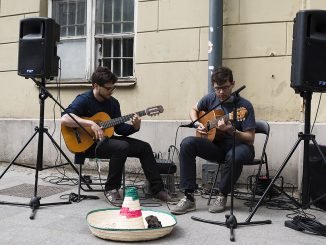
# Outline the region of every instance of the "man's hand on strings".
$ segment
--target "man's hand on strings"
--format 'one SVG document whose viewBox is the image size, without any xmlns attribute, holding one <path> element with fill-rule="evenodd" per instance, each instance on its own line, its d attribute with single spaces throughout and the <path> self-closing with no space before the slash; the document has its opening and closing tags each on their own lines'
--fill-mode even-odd
<svg viewBox="0 0 326 245">
<path fill-rule="evenodd" d="M 100 127 L 97 123 L 93 122 L 91 126 L 91 129 L 94 133 L 96 141 L 97 140 L 102 140 L 104 136 L 104 132 L 102 127 Z"/>
<path fill-rule="evenodd" d="M 131 122 L 133 126 L 136 130 L 139 130 L 140 128 L 141 123 L 141 119 L 138 114 L 134 114 L 133 118 L 132 118 Z"/>
<path fill-rule="evenodd" d="M 233 128 L 233 127 L 230 121 L 224 122 L 226 121 L 222 118 L 221 120 L 218 120 L 217 127 L 218 130 L 222 132 L 229 133 L 227 134 L 232 134 Z"/>
</svg>

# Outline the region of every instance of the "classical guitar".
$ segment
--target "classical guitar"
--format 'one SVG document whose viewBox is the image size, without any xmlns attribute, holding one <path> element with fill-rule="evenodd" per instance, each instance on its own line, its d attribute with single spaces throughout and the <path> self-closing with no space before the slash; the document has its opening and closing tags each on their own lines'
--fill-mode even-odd
<svg viewBox="0 0 326 245">
<path fill-rule="evenodd" d="M 89 148 L 94 144 L 94 138 L 95 140 L 94 134 L 90 127 L 84 127 L 89 134 L 88 135 L 85 131 L 78 127 L 76 128 L 70 127 L 64 126 L 66 125 L 61 125 L 61 131 L 65 142 L 68 149 L 73 153 L 77 153 L 86 151 Z M 103 128 L 104 134 L 105 136 L 110 137 L 114 134 L 114 126 L 126 122 L 132 118 L 136 113 L 140 116 L 152 116 L 157 115 L 163 112 L 164 108 L 161 105 L 157 106 L 150 107 L 145 110 L 134 113 L 117 118 L 111 119 L 107 113 L 101 112 L 97 113 L 91 117 L 87 118 L 88 117 L 82 117 L 85 119 L 91 120 L 95 122 Z M 90 137 L 91 134 L 94 137 Z"/>
<path fill-rule="evenodd" d="M 233 112 L 230 113 L 225 115 L 223 110 L 213 110 L 199 120 L 205 127 L 207 131 L 207 134 L 202 134 L 196 131 L 196 135 L 197 137 L 206 138 L 212 141 L 216 139 L 217 141 L 219 137 L 222 137 L 222 135 L 219 135 L 218 130 L 217 132 L 216 127 L 218 123 L 218 121 L 224 119 L 225 122 L 234 120 L 233 119 Z M 238 108 L 236 113 L 237 115 L 237 120 L 240 121 L 244 120 L 247 114 L 247 109 L 243 107 L 239 107 L 241 108 Z M 198 116 L 200 117 L 206 113 L 204 111 L 200 111 Z"/>
</svg>

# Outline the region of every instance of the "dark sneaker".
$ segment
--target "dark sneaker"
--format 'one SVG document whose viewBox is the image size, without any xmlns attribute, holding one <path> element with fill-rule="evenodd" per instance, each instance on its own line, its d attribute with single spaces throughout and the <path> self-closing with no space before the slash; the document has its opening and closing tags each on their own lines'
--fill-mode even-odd
<svg viewBox="0 0 326 245">
<path fill-rule="evenodd" d="M 170 212 L 173 214 L 184 214 L 188 212 L 196 210 L 196 205 L 195 201 L 191 201 L 185 197 L 181 199 L 175 207 L 170 208 Z"/>
<path fill-rule="evenodd" d="M 157 194 L 153 195 L 153 198 L 158 199 L 163 202 L 175 202 L 175 200 L 166 192 L 162 190 L 163 191 L 159 191 Z"/>
<path fill-rule="evenodd" d="M 122 199 L 120 194 L 118 190 L 114 189 L 113 190 L 105 191 L 104 192 L 105 195 L 108 201 L 108 202 L 114 206 L 122 206 Z"/>
<path fill-rule="evenodd" d="M 208 211 L 212 213 L 216 213 L 225 211 L 226 208 L 227 196 L 221 195 L 217 195 L 217 196 L 213 204 L 211 204 L 208 210 Z"/>
</svg>

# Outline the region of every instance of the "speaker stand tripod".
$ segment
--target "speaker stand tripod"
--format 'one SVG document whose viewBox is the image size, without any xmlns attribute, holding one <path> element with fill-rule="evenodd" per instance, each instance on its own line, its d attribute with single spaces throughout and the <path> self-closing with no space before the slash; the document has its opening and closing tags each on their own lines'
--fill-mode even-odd
<svg viewBox="0 0 326 245">
<path fill-rule="evenodd" d="M 38 190 L 38 176 L 39 172 L 46 169 L 53 168 L 69 164 L 73 168 L 77 174 L 79 174 L 78 170 L 72 163 L 67 156 L 53 138 L 48 131 L 48 129 L 44 127 L 44 103 L 45 99 L 49 96 L 57 103 L 58 103 L 48 92 L 45 88 L 45 78 L 42 78 L 41 82 L 39 82 L 33 78 L 31 79 L 38 85 L 40 90 L 39 97 L 40 105 L 40 109 L 39 126 L 35 128 L 35 132 L 28 141 L 10 163 L 1 175 L 0 180 L 12 165 L 16 165 L 24 167 L 31 168 L 35 169 L 35 174 L 34 195 L 30 200 L 29 204 L 18 203 L 14 202 L 5 202 L 1 201 L 0 204 L 22 206 L 28 206 L 32 208 L 32 212 L 29 219 L 34 219 L 37 209 L 42 206 L 58 205 L 71 204 L 71 201 L 65 202 L 45 203 L 41 204 L 40 201 L 41 197 L 38 197 L 37 188 Z M 43 168 L 43 146 L 44 134 L 46 134 L 54 145 L 57 148 L 67 161 L 67 163 L 45 168 Z M 15 163 L 16 160 L 29 144 L 38 133 L 38 138 L 37 159 L 35 167 L 28 166 L 23 164 Z"/>
<path fill-rule="evenodd" d="M 302 189 L 302 202 L 300 203 L 293 198 L 288 195 L 285 195 L 291 199 L 298 208 L 308 208 L 310 204 L 309 202 L 310 198 L 309 189 L 309 175 L 310 177 L 309 170 L 309 143 L 311 140 L 318 151 L 323 160 L 323 161 L 326 166 L 326 159 L 315 139 L 315 135 L 310 134 L 310 129 L 311 125 L 310 124 L 311 104 L 312 92 L 308 91 L 304 91 L 299 94 L 304 98 L 305 112 L 305 118 L 304 133 L 300 132 L 298 135 L 298 139 L 295 143 L 293 147 L 287 156 L 279 169 L 269 185 L 260 199 L 252 212 L 248 217 L 246 221 L 249 222 L 261 204 L 270 190 L 274 185 L 275 182 L 280 175 L 284 168 L 295 151 L 299 144 L 303 139 L 304 143 L 303 164 Z"/>
</svg>

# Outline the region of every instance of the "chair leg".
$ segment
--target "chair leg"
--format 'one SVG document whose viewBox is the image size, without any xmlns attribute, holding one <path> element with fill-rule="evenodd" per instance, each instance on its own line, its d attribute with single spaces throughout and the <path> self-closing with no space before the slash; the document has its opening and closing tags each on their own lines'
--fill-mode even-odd
<svg viewBox="0 0 326 245">
<path fill-rule="evenodd" d="M 269 171 L 267 159 L 267 155 L 265 154 L 264 158 L 264 162 L 266 170 L 266 176 L 269 180 Z"/>
<path fill-rule="evenodd" d="M 210 205 L 211 198 L 212 196 L 213 190 L 216 184 L 219 172 L 221 164 L 217 164 L 219 165 L 218 168 L 217 172 L 215 176 L 213 184 L 211 188 L 209 198 L 207 204 L 208 205 Z"/>
<path fill-rule="evenodd" d="M 252 209 L 255 198 L 255 196 L 257 189 L 257 185 L 261 171 L 262 166 L 262 162 L 259 166 L 259 167 L 258 171 L 256 175 L 254 188 L 252 192 L 252 195 L 250 203 L 249 212 L 252 212 Z"/>
<path fill-rule="evenodd" d="M 78 203 L 80 201 L 80 197 L 81 187 L 82 171 L 82 164 L 79 164 L 80 168 L 79 166 L 79 172 L 78 187 Z"/>
<path fill-rule="evenodd" d="M 122 185 L 123 189 L 123 200 L 125 196 L 125 166 L 123 169 L 122 181 L 123 181 Z"/>
</svg>

